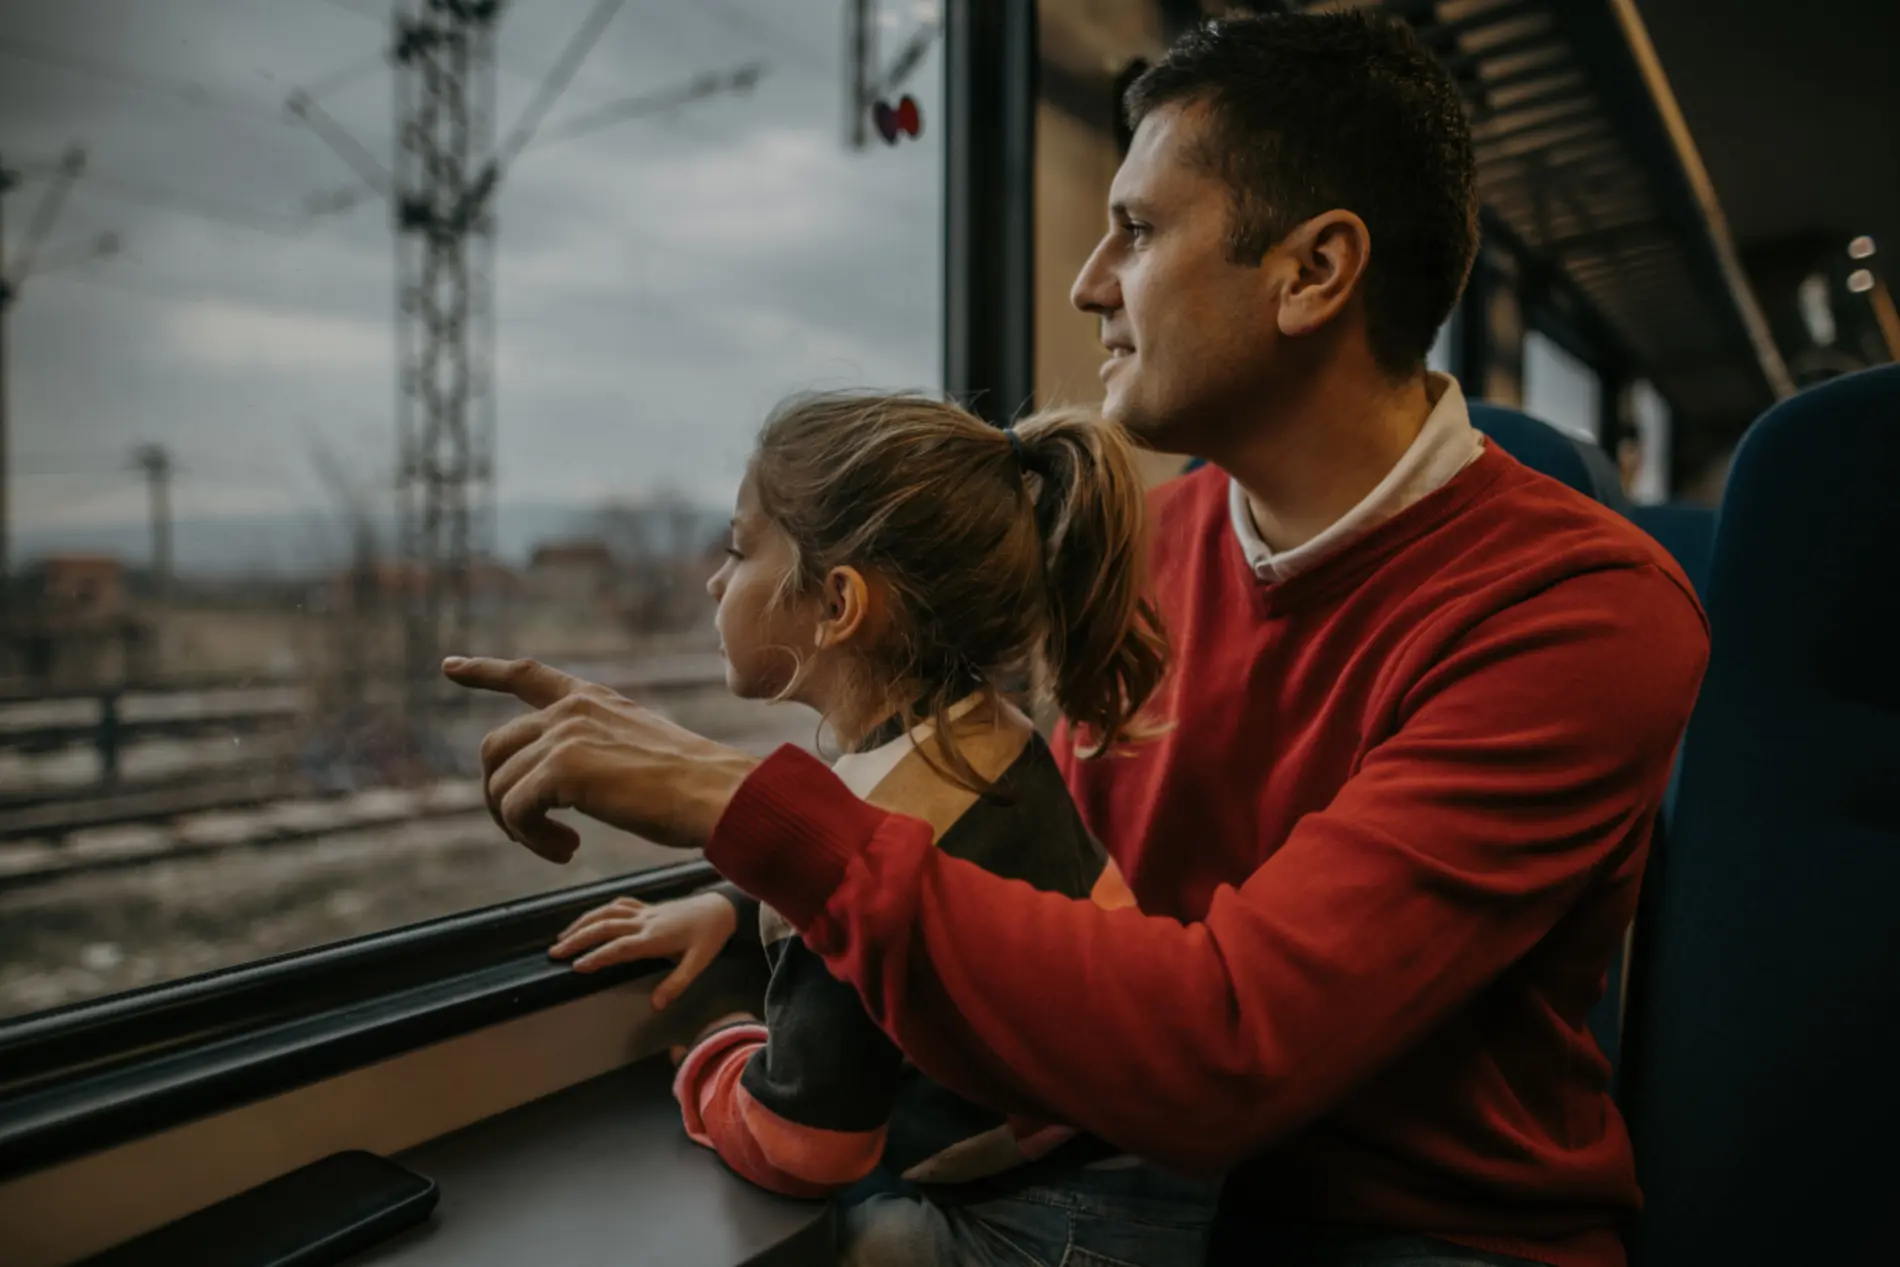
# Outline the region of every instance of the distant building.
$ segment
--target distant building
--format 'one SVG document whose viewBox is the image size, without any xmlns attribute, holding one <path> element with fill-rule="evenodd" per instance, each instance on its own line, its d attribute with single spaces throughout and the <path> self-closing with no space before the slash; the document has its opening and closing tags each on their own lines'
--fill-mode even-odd
<svg viewBox="0 0 1900 1267">
<path fill-rule="evenodd" d="M 96 553 L 47 556 L 25 570 L 20 603 L 12 615 L 0 660 L 0 673 L 28 680 L 43 689 L 65 687 L 84 688 L 128 680 L 148 671 L 153 641 L 150 624 L 130 607 L 124 563 L 116 557 Z"/>
<path fill-rule="evenodd" d="M 570 607 L 595 606 L 613 598 L 617 569 L 613 552 L 605 541 L 593 537 L 541 543 L 532 552 L 525 580 L 527 595 L 533 601 Z"/>
<path fill-rule="evenodd" d="M 319 582 L 318 592 L 326 609 L 400 611 L 407 590 L 420 591 L 424 574 L 420 565 L 380 558 L 333 571 Z M 483 558 L 472 558 L 469 567 L 469 583 L 475 607 L 480 611 L 510 600 L 519 584 L 516 575 L 502 563 Z"/>
<path fill-rule="evenodd" d="M 60 621 L 105 622 L 122 615 L 126 607 L 125 569 L 123 563 L 114 556 L 77 554 L 47 557 L 29 571 L 30 601 L 44 615 Z"/>
</svg>

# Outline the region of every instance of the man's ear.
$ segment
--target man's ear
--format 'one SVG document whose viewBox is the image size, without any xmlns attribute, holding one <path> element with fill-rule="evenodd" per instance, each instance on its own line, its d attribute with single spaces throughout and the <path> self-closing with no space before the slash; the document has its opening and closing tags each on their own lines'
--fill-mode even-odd
<svg viewBox="0 0 1900 1267">
<path fill-rule="evenodd" d="M 822 650 L 837 647 L 866 636 L 876 617 L 876 601 L 872 587 L 863 574 L 853 567 L 841 566 L 832 569 L 823 581 L 815 644 Z"/>
<path fill-rule="evenodd" d="M 1333 210 L 1322 213 L 1296 227 L 1275 248 L 1293 267 L 1293 277 L 1277 310 L 1278 329 L 1284 337 L 1295 338 L 1314 334 L 1333 322 L 1347 306 L 1362 284 L 1370 258 L 1371 244 L 1369 231 L 1361 218 L 1348 210 Z"/>
</svg>

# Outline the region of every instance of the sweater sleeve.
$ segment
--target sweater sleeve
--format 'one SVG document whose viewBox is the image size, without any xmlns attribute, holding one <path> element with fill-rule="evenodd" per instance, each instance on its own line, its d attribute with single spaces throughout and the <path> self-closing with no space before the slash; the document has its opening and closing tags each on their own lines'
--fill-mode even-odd
<svg viewBox="0 0 1900 1267">
<path fill-rule="evenodd" d="M 761 1187 L 790 1196 L 819 1197 L 848 1185 L 873 1170 L 881 1156 L 903 1061 L 897 1049 L 866 1014 L 853 987 L 832 977 L 821 960 L 795 936 L 773 946 L 776 962 L 766 996 L 766 1023 L 729 1026 L 706 1036 L 684 1057 L 673 1082 L 689 1137 L 714 1150 L 734 1170 Z"/>
<path fill-rule="evenodd" d="M 855 800 L 809 757 L 782 749 L 756 771 L 729 808 L 706 853 L 717 868 L 785 913 L 921 1069 L 975 1100 L 1071 1123 L 1161 1164 L 1210 1173 L 1231 1167 L 1318 1117 L 1521 959 L 1569 910 L 1602 869 L 1645 843 L 1707 659 L 1707 633 L 1695 608 L 1647 568 L 1578 576 L 1485 620 L 1414 684 L 1395 732 L 1371 750 L 1326 810 L 1303 817 L 1283 842 L 1260 841 L 1264 864 L 1239 887 L 1218 889 L 1204 921 L 1188 924 L 1031 891 L 932 851 L 928 829 Z"/>
</svg>

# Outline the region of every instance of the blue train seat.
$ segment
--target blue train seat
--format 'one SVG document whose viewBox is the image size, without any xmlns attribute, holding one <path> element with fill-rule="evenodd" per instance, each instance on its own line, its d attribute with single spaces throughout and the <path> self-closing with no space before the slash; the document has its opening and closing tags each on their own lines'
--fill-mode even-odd
<svg viewBox="0 0 1900 1267">
<path fill-rule="evenodd" d="M 1519 462 L 1627 515 L 1630 509 L 1613 463 L 1598 446 L 1571 436 L 1517 409 L 1474 401 L 1469 407 L 1474 425 Z M 1624 1009 L 1625 949 L 1619 949 L 1609 968 L 1605 993 L 1592 1011 L 1588 1023 L 1598 1046 L 1619 1077 Z"/>
<path fill-rule="evenodd" d="M 1469 406 L 1473 424 L 1520 462 L 1622 512 L 1630 509 L 1614 465 L 1599 447 L 1577 439 L 1529 415 L 1508 407 L 1474 401 Z M 1184 475 L 1206 465 L 1205 458 L 1192 458 L 1183 469 Z"/>
<path fill-rule="evenodd" d="M 1693 504 L 1671 503 L 1659 505 L 1638 505 L 1630 507 L 1631 519 L 1665 547 L 1683 570 L 1700 596 L 1705 595 L 1710 556 L 1713 548 L 1716 526 L 1716 510 Z"/>
<path fill-rule="evenodd" d="M 1470 409 L 1473 424 L 1518 461 L 1577 490 L 1599 502 L 1627 514 L 1629 507 L 1615 466 L 1607 454 L 1594 444 L 1571 436 L 1546 423 L 1513 408 L 1481 402 L 1471 402 Z"/>
<path fill-rule="evenodd" d="M 1900 912 L 1900 417 L 1900 366 L 1838 378 L 1776 405 L 1743 438 L 1731 470 L 1704 595 L 1714 632 L 1710 667 L 1686 738 L 1670 846 L 1639 925 L 1623 1088 L 1648 1207 L 1632 1233 L 1638 1263 L 1753 1265 L 1875 1261 L 1892 1248 L 1891 1201 L 1900 1176 Z"/>
</svg>

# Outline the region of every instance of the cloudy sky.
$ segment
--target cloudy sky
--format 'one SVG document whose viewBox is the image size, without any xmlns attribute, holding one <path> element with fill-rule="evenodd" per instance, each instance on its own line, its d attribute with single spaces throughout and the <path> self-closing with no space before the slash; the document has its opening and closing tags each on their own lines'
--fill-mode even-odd
<svg viewBox="0 0 1900 1267">
<path fill-rule="evenodd" d="M 310 215 L 305 199 L 355 182 L 332 148 L 281 109 L 292 88 L 316 84 L 322 105 L 385 163 L 392 146 L 387 0 L 0 0 L 0 161 L 35 176 L 76 143 L 89 159 L 46 249 L 51 259 L 106 231 L 123 240 L 119 256 L 30 278 L 9 323 L 14 525 L 27 537 L 143 519 L 147 503 L 127 454 L 144 441 L 167 444 L 181 472 L 173 495 L 179 518 L 314 514 L 332 504 L 310 456 L 314 441 L 331 449 L 367 489 L 388 486 L 394 450 L 394 253 L 387 213 L 372 200 L 342 214 Z M 937 46 L 907 86 L 925 105 L 924 139 L 854 152 L 845 145 L 843 0 L 625 0 L 547 124 L 759 60 L 766 68 L 757 88 L 529 149 L 509 175 L 498 205 L 498 485 L 501 503 L 589 505 L 670 485 L 714 506 L 728 502 L 763 412 L 791 389 L 853 385 L 935 388 L 940 382 L 941 137 L 933 113 L 941 93 Z M 505 134 L 596 0 L 514 0 L 500 26 L 499 131 Z M 937 7 L 912 0 L 882 0 L 885 60 Z M 14 250 L 47 183 L 36 176 L 6 199 L 8 247 Z"/>
</svg>

